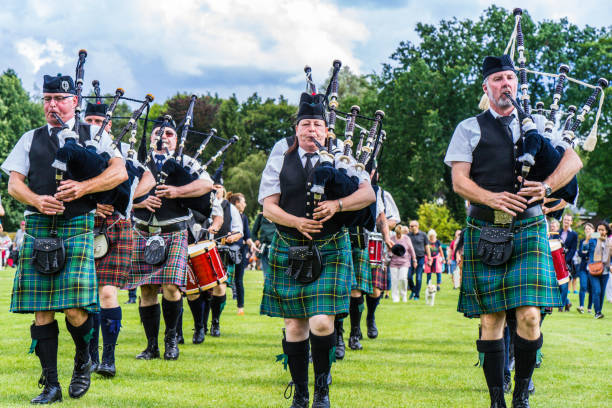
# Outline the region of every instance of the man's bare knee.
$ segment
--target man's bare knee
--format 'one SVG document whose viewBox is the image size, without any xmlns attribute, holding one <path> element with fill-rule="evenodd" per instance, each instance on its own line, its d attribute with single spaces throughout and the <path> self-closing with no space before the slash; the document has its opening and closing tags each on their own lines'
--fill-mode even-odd
<svg viewBox="0 0 612 408">
<path fill-rule="evenodd" d="M 35 313 L 35 325 L 38 326 L 46 325 L 52 323 L 54 320 L 55 312 L 51 311 L 38 311 L 36 312 Z"/>
<path fill-rule="evenodd" d="M 287 341 L 294 342 L 303 341 L 308 339 L 309 333 L 308 319 L 284 319 L 285 327 L 285 333 Z"/>
<path fill-rule="evenodd" d="M 317 315 L 310 318 L 309 321 L 310 331 L 314 334 L 318 336 L 325 336 L 333 333 L 334 329 L 334 316 L 322 315 Z"/>
<path fill-rule="evenodd" d="M 66 318 L 72 326 L 78 327 L 82 325 L 86 321 L 88 317 L 88 313 L 84 309 L 76 308 L 73 308 L 64 310 L 64 315 L 65 313 Z"/>
</svg>

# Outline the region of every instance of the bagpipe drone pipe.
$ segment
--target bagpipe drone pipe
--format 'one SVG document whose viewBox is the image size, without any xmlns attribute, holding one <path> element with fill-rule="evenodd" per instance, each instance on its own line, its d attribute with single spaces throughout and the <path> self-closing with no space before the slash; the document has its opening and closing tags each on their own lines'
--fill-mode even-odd
<svg viewBox="0 0 612 408">
<path fill-rule="evenodd" d="M 575 133 L 593 107 L 598 97 L 600 97 L 600 103 L 593 129 L 583 145 L 584 150 L 592 150 L 596 140 L 596 134 L 597 122 L 600 115 L 603 102 L 603 90 L 608 86 L 608 81 L 601 77 L 595 86 L 574 79 L 569 77 L 570 67 L 564 63 L 560 65 L 558 74 L 550 74 L 528 70 L 526 66 L 524 39 L 522 28 L 522 11 L 519 7 L 513 10 L 515 18 L 515 28 L 505 53 L 511 52 L 509 57 L 513 58 L 515 42 L 518 55 L 518 75 L 520 91 L 519 95 L 520 101 L 516 101 L 510 93 L 505 93 L 506 98 L 511 101 L 518 113 L 520 123 L 523 147 L 523 154 L 517 159 L 523 166 L 522 173 L 527 175 L 528 179 L 534 181 L 543 181 L 555 171 L 567 149 L 574 146 Z M 535 119 L 531 114 L 530 98 L 527 77 L 527 72 L 556 78 L 550 109 L 545 111 L 543 102 L 536 103 L 537 114 L 544 116 L 545 123 L 543 133 L 538 132 Z M 567 108 L 567 113 L 562 112 L 560 105 L 566 80 L 574 82 L 593 89 L 592 93 L 582 107 L 579 115 L 576 116 L 576 107 L 572 105 Z M 573 177 L 569 183 L 553 193 L 551 197 L 563 200 L 571 204 L 575 204 L 578 194 L 578 185 L 577 178 Z M 565 121 L 560 121 L 557 129 L 555 123 L 564 113 L 567 117 Z"/>
<path fill-rule="evenodd" d="M 63 178 L 79 181 L 86 180 L 100 175 L 108 166 L 108 162 L 111 158 L 109 154 L 99 150 L 99 144 L 105 128 L 111 119 L 114 111 L 120 99 L 136 100 L 124 98 L 124 91 L 120 87 L 116 90 L 111 104 L 106 112 L 104 121 L 94 137 L 83 144 L 79 143 L 79 136 L 80 118 L 84 71 L 83 67 L 87 54 L 85 50 L 80 50 L 76 71 L 76 89 L 78 101 L 75 111 L 75 121 L 74 132 L 67 129 L 63 130 L 64 144 L 57 152 L 53 167 L 63 172 Z M 142 176 L 143 169 L 138 167 L 134 159 L 126 161 L 126 169 L 128 173 L 128 179 L 113 189 L 88 195 L 87 199 L 94 203 L 109 204 L 113 205 L 122 215 L 127 216 L 131 201 L 130 196 L 134 180 Z M 146 108 L 148 113 L 149 103 L 153 100 L 153 96 L 147 95 L 141 105 L 132 115 L 129 121 L 111 145 L 110 151 L 116 150 L 124 135 L 137 127 L 136 123 Z M 97 88 L 95 98 L 101 98 L 99 94 L 99 83 L 94 80 L 94 88 Z"/>
<path fill-rule="evenodd" d="M 320 164 L 313 169 L 310 190 L 313 194 L 317 202 L 328 200 L 334 200 L 343 198 L 357 191 L 360 179 L 369 178 L 369 174 L 365 168 L 374 161 L 374 155 L 379 153 L 384 136 L 382 129 L 382 120 L 385 112 L 376 111 L 374 119 L 359 114 L 360 110 L 359 106 L 353 106 L 349 113 L 338 111 L 338 75 L 341 65 L 340 60 L 334 60 L 333 65 L 332 77 L 325 93 L 321 98 L 328 111 L 328 135 L 325 147 L 315 140 L 318 149 Z M 356 226 L 361 226 L 370 230 L 374 229 L 376 217 L 376 202 L 358 211 L 344 211 L 335 215 L 342 225 L 349 227 Z M 346 121 L 344 147 L 339 149 L 335 131 L 336 121 L 339 118 Z M 356 127 L 362 129 L 357 158 L 352 155 L 353 134 Z M 311 94 L 316 94 L 316 89 L 312 80 L 310 67 L 306 67 L 307 89 Z M 357 117 L 373 122 L 369 131 L 356 124 Z M 364 145 L 365 134 L 367 138 Z"/>
</svg>

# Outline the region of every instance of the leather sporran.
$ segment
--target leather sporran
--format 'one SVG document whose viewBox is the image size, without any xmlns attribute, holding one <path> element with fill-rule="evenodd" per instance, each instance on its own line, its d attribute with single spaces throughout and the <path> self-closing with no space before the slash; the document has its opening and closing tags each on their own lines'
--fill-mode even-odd
<svg viewBox="0 0 612 408">
<path fill-rule="evenodd" d="M 102 258 L 107 255 L 109 249 L 110 243 L 108 238 L 106 224 L 106 219 L 100 227 L 94 229 L 94 259 L 98 259 Z"/>
<path fill-rule="evenodd" d="M 309 284 L 317 280 L 321 274 L 322 270 L 322 264 L 321 255 L 316 245 L 310 246 L 299 246 L 289 247 L 289 252 L 288 257 L 289 261 L 289 265 L 286 271 L 286 274 L 300 283 L 305 284 Z"/>
<path fill-rule="evenodd" d="M 491 227 L 483 227 L 482 226 L 477 248 L 477 255 L 484 264 L 491 266 L 498 266 L 504 264 L 510 260 L 512 254 L 513 248 L 514 235 L 512 231 L 507 228 Z"/>
<path fill-rule="evenodd" d="M 148 238 L 145 244 L 144 253 L 144 262 L 150 265 L 155 266 L 159 266 L 165 263 L 168 253 L 168 248 L 163 238 L 159 235 L 155 235 Z"/>
<path fill-rule="evenodd" d="M 48 238 L 35 238 L 33 244 L 33 264 L 39 273 L 47 275 L 52 275 L 61 271 L 65 264 L 65 249 L 63 239 L 57 236 L 53 236 Z"/>
<path fill-rule="evenodd" d="M 242 253 L 241 249 L 239 245 L 219 245 L 218 250 L 222 258 L 224 265 L 236 265 L 242 263 Z"/>
</svg>

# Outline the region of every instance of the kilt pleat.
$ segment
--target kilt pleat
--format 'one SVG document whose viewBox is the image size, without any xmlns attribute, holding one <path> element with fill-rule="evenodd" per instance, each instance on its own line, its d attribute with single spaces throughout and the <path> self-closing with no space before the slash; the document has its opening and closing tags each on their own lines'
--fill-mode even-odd
<svg viewBox="0 0 612 408">
<path fill-rule="evenodd" d="M 347 232 L 340 232 L 334 238 L 328 237 L 314 240 L 322 256 L 322 274 L 316 281 L 309 284 L 301 284 L 285 274 L 289 264 L 288 251 L 290 246 L 307 245 L 308 241 L 304 239 L 297 239 L 289 235 L 276 231 L 270 246 L 269 256 L 270 272 L 265 277 L 262 302 L 260 309 L 261 314 L 273 317 L 296 318 L 307 318 L 317 315 L 337 315 L 341 317 L 348 315 L 350 295 L 352 260 Z"/>
<path fill-rule="evenodd" d="M 353 260 L 352 279 L 351 290 L 359 290 L 365 293 L 371 294 L 373 292 L 372 281 L 372 272 L 370 267 L 369 254 L 368 249 L 352 248 L 352 262 Z"/>
<path fill-rule="evenodd" d="M 33 247 L 34 239 L 49 237 L 52 217 L 41 214 L 26 215 L 26 232 L 20 254 L 19 264 L 15 275 L 11 300 L 10 311 L 18 313 L 29 313 L 37 311 L 60 311 L 72 308 L 82 308 L 91 313 L 98 311 L 98 298 L 93 251 L 93 232 L 94 218 L 93 214 L 87 214 L 66 220 L 58 216 L 56 225 L 59 236 L 63 238 L 66 254 L 65 267 L 59 272 L 52 275 L 44 275 L 36 271 L 33 261 Z"/>
<path fill-rule="evenodd" d="M 385 265 L 376 265 L 378 266 L 371 265 L 372 281 L 372 286 L 382 291 L 388 290 L 390 289 L 389 284 L 387 269 Z"/>
<path fill-rule="evenodd" d="M 96 274 L 99 286 L 111 285 L 121 288 L 126 284 L 128 276 L 132 266 L 132 233 L 130 220 L 122 219 L 117 215 L 113 215 L 106 218 L 107 226 L 107 235 L 109 242 L 109 249 L 107 254 L 102 258 L 95 260 Z M 95 227 L 99 227 L 102 223 L 103 219 L 100 217 L 95 217 Z"/>
<path fill-rule="evenodd" d="M 154 235 L 147 232 L 132 230 L 133 243 L 132 260 L 132 266 L 125 289 L 132 289 L 144 285 L 155 285 L 172 284 L 181 287 L 186 285 L 186 271 L 188 256 L 187 231 L 182 231 L 159 234 L 164 240 L 169 249 L 167 258 L 165 263 L 159 266 L 150 265 L 144 262 L 144 250 L 146 242 L 149 236 Z"/>
<path fill-rule="evenodd" d="M 521 229 L 514 234 L 514 246 L 511 258 L 506 264 L 498 266 L 488 266 L 481 262 L 476 253 L 481 230 L 468 225 L 480 227 L 490 225 L 490 223 L 467 217 L 468 226 L 465 235 L 463 270 L 458 310 L 467 317 L 471 317 L 513 309 L 520 306 L 553 307 L 561 306 L 560 297 L 546 230 L 546 226 L 544 222 Z M 543 221 L 543 215 L 518 221 L 517 228 L 539 221 Z"/>
</svg>

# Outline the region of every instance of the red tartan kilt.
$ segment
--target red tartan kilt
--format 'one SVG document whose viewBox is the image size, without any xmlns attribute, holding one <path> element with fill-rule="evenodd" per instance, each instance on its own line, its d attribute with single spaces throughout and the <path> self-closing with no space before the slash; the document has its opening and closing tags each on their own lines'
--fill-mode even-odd
<svg viewBox="0 0 612 408">
<path fill-rule="evenodd" d="M 385 265 L 377 265 L 375 266 L 371 264 L 372 279 L 372 283 L 373 287 L 383 291 L 389 290 L 389 285 L 388 278 L 387 269 Z"/>
<path fill-rule="evenodd" d="M 126 283 L 131 267 L 132 254 L 133 244 L 131 226 L 130 220 L 120 219 L 118 215 L 113 215 L 107 218 L 107 234 L 109 241 L 109 252 L 102 258 L 95 260 L 95 266 L 98 286 L 110 285 L 122 288 Z M 99 227 L 102 223 L 102 217 L 95 216 L 95 227 Z"/>
</svg>

